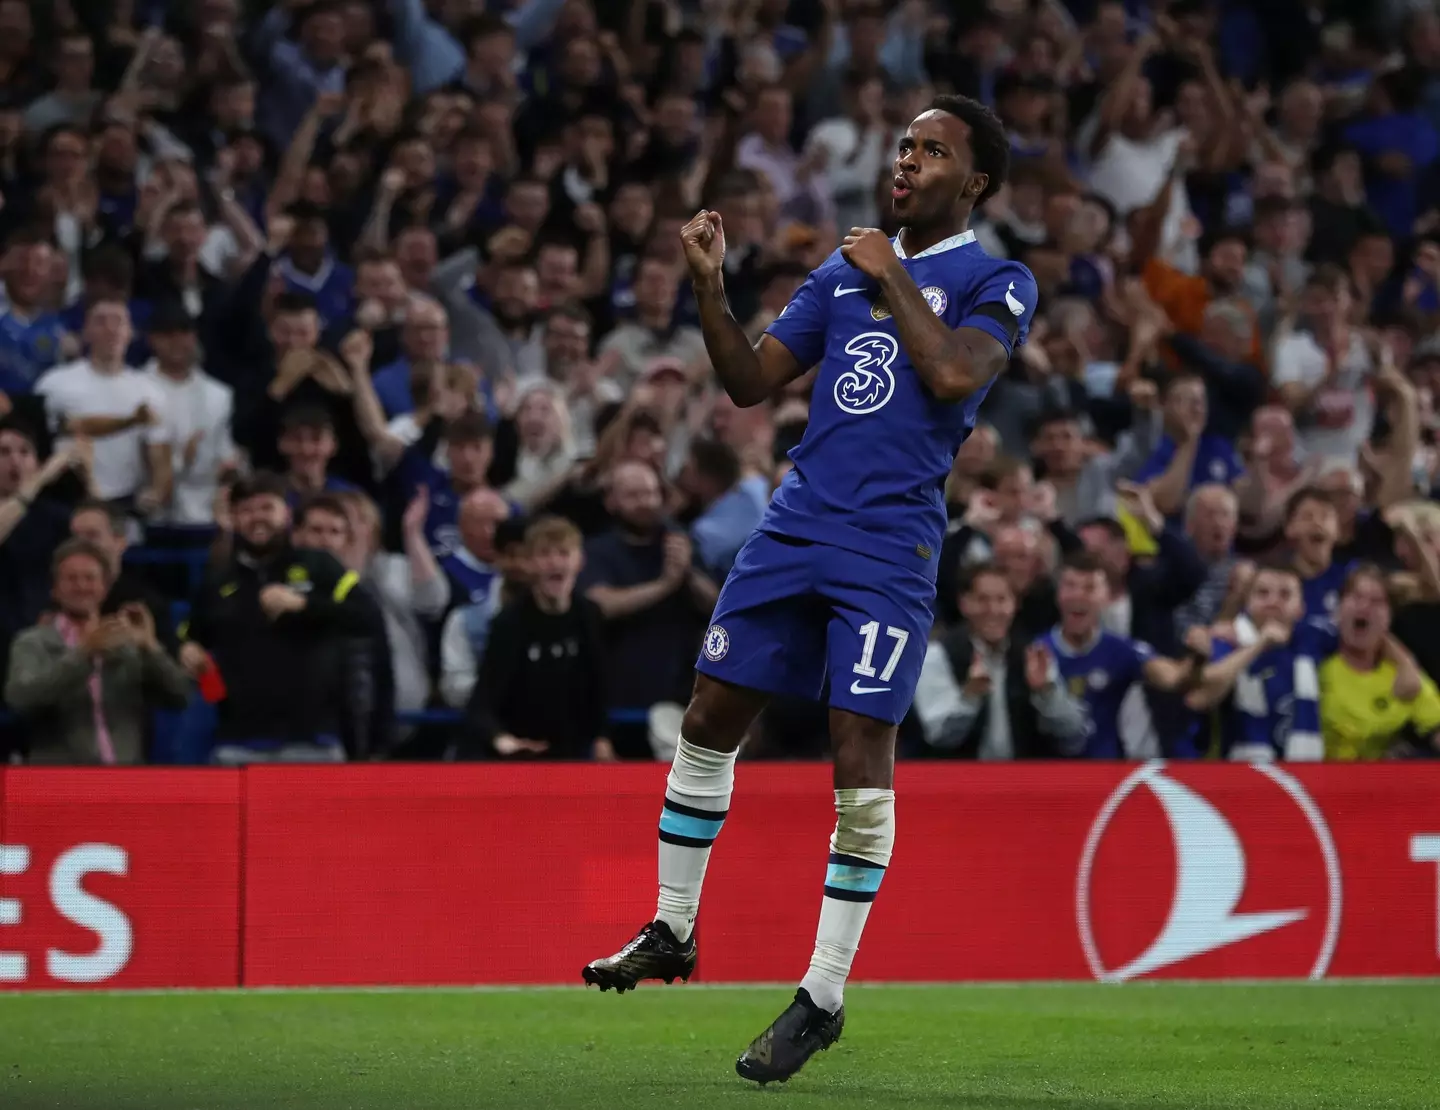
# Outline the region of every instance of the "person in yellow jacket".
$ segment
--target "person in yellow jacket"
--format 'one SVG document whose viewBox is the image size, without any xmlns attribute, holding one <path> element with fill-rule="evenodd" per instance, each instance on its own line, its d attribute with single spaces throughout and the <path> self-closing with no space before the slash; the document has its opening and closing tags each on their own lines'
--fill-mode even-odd
<svg viewBox="0 0 1440 1110">
<path fill-rule="evenodd" d="M 1319 671 L 1322 732 L 1327 760 L 1372 760 L 1402 753 L 1407 742 L 1440 748 L 1440 692 L 1431 678 L 1421 673 L 1407 653 L 1389 636 L 1391 612 L 1385 577 L 1377 567 L 1361 566 L 1347 577 L 1337 611 L 1339 650 L 1322 664 Z"/>
</svg>

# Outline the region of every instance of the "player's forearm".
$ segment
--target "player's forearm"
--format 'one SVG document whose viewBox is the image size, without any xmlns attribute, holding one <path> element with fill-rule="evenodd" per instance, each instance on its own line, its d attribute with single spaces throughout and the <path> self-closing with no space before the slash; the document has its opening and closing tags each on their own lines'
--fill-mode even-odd
<svg viewBox="0 0 1440 1110">
<path fill-rule="evenodd" d="M 896 265 L 880 279 L 881 291 L 895 321 L 901 342 L 912 364 L 931 393 L 943 401 L 960 401 L 977 392 L 994 376 L 995 368 L 989 367 L 983 353 L 972 349 L 961 335 L 947 326 L 933 311 L 913 281 L 897 261 Z"/>
<path fill-rule="evenodd" d="M 1187 442 L 1177 445 L 1171 460 L 1163 473 L 1150 484 L 1150 492 L 1156 507 L 1168 517 L 1180 512 L 1184 505 L 1198 450 L 1198 435 Z"/>
<path fill-rule="evenodd" d="M 758 355 L 731 311 L 724 293 L 723 278 L 718 274 L 712 278 L 697 280 L 693 286 L 706 350 L 720 382 L 737 406 L 750 407 L 767 400 L 771 391 Z"/>
</svg>

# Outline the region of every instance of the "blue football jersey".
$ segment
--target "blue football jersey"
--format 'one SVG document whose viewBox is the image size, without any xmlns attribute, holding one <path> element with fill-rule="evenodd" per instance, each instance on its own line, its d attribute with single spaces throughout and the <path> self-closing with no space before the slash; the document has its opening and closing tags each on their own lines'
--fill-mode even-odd
<svg viewBox="0 0 1440 1110">
<path fill-rule="evenodd" d="M 57 314 L 44 312 L 28 319 L 7 308 L 0 315 L 0 390 L 9 393 L 28 393 L 40 376 L 61 361 L 61 343 L 67 331 Z"/>
<path fill-rule="evenodd" d="M 770 502 L 760 530 L 859 552 L 916 570 L 934 580 L 946 521 L 943 488 L 957 450 L 973 428 L 988 386 L 960 403 L 938 401 L 924 384 L 900 342 L 898 328 L 875 283 L 835 251 L 806 281 L 767 332 L 789 349 L 803 367 L 818 366 L 808 425 L 801 442 L 789 455 L 795 465 Z M 989 257 L 967 231 L 909 259 L 896 240 L 896 253 L 934 312 L 951 328 L 970 327 L 985 331 L 1011 352 L 1011 335 L 1000 322 L 975 310 L 984 305 L 1001 306 L 1016 318 L 1016 344 L 1026 336 L 1038 297 L 1033 277 L 1023 265 Z"/>
<path fill-rule="evenodd" d="M 1126 757 L 1118 727 L 1121 704 L 1132 685 L 1142 680 L 1143 665 L 1154 655 L 1149 645 L 1102 630 L 1087 648 L 1078 651 L 1067 644 L 1056 626 L 1039 639 L 1055 658 L 1060 678 L 1071 695 L 1085 703 L 1088 718 L 1085 757 L 1095 759 L 1120 759 Z"/>
<path fill-rule="evenodd" d="M 348 267 L 329 256 L 314 275 L 299 272 L 286 255 L 274 264 L 284 280 L 287 292 L 305 292 L 314 297 L 323 330 L 349 315 L 353 310 L 354 272 Z"/>
<path fill-rule="evenodd" d="M 1304 617 L 1308 620 L 1328 620 L 1334 617 L 1345 581 L 1355 563 L 1348 561 L 1336 561 L 1313 578 L 1301 578 L 1302 594 L 1305 608 Z"/>
</svg>

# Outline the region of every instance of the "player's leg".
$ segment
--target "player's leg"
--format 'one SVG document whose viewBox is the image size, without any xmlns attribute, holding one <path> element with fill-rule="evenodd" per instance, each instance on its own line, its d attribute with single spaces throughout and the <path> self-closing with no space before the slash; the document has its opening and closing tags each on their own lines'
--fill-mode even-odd
<svg viewBox="0 0 1440 1110">
<path fill-rule="evenodd" d="M 871 907 L 890 859 L 895 834 L 894 759 L 897 726 L 913 699 L 932 617 L 933 587 L 919 575 L 907 575 L 859 556 L 836 559 L 837 567 L 823 585 L 835 608 L 829 635 L 830 715 L 837 820 L 831 839 L 816 943 L 810 966 L 790 1007 L 736 1061 L 740 1075 L 763 1082 L 788 1078 L 815 1053 L 838 1041 L 844 1023 L 843 990 Z"/>
<path fill-rule="evenodd" d="M 697 664 L 697 681 L 683 721 L 659 821 L 659 894 L 656 916 L 617 954 L 588 964 L 582 975 L 587 983 L 624 991 L 643 979 L 688 979 L 697 961 L 693 930 L 710 851 L 728 812 L 739 744 L 772 693 L 802 692 L 817 696 L 824 676 L 825 614 L 806 599 L 808 576 L 800 550 L 759 534 L 743 549 L 723 590 Z"/>
<path fill-rule="evenodd" d="M 659 893 L 656 917 L 616 954 L 592 962 L 582 970 L 585 983 L 623 992 L 645 979 L 689 981 L 699 958 L 693 932 L 704 877 L 711 849 L 728 813 L 738 746 L 769 696 L 697 673 L 694 691 L 683 720 L 681 734 L 667 783 L 659 825 L 658 867 Z"/>
</svg>

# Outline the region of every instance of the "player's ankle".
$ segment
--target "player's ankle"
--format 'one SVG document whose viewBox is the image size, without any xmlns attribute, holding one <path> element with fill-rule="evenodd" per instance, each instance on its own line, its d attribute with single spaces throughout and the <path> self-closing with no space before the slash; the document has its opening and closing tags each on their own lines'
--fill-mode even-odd
<svg viewBox="0 0 1440 1110">
<path fill-rule="evenodd" d="M 667 926 L 679 944 L 686 944 L 693 932 L 695 917 L 662 909 L 658 910 L 654 920 Z"/>
<path fill-rule="evenodd" d="M 808 993 L 813 1003 L 821 1009 L 833 1014 L 839 1011 L 843 1005 L 844 982 L 819 974 L 813 968 L 802 980 L 800 987 Z"/>
</svg>

